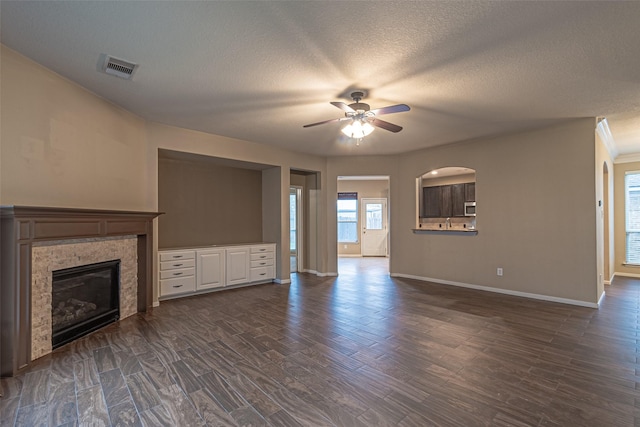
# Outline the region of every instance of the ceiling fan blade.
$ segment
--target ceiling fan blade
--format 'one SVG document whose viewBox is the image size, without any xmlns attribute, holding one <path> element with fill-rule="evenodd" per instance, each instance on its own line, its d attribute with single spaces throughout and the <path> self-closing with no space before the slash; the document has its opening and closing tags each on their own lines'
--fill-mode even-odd
<svg viewBox="0 0 640 427">
<path fill-rule="evenodd" d="M 332 119 L 319 122 L 305 125 L 302 127 L 306 128 L 310 127 L 324 124 L 334 122 L 338 122 L 346 120 L 351 120 L 351 118 L 345 117 L 342 118 Z"/>
<path fill-rule="evenodd" d="M 410 109 L 409 105 L 403 104 L 396 104 L 398 105 L 394 105 L 381 108 L 377 109 L 371 110 L 372 113 L 376 115 L 380 115 L 394 113 L 409 111 Z"/>
<path fill-rule="evenodd" d="M 369 123 L 370 123 L 374 126 L 390 131 L 396 133 L 402 130 L 403 129 L 402 127 L 382 120 L 375 118 L 369 121 Z"/>
<path fill-rule="evenodd" d="M 331 104 L 344 111 L 350 113 L 354 113 L 357 112 L 348 105 L 343 102 L 330 102 Z"/>
</svg>

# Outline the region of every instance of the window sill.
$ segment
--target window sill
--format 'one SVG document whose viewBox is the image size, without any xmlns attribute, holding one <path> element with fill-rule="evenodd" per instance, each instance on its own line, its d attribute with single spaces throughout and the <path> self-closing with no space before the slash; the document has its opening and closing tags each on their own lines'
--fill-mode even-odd
<svg viewBox="0 0 640 427">
<path fill-rule="evenodd" d="M 628 263 L 623 263 L 622 265 L 626 267 L 631 267 L 640 268 L 640 264 Z"/>
</svg>

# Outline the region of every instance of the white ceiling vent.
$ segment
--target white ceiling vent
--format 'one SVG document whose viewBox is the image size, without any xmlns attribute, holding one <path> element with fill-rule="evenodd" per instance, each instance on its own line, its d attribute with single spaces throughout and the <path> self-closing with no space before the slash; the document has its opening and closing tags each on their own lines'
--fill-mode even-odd
<svg viewBox="0 0 640 427">
<path fill-rule="evenodd" d="M 133 74 L 139 65 L 128 61 L 112 57 L 108 55 L 105 55 L 103 60 L 102 71 L 108 74 L 116 76 L 128 80 L 132 78 Z"/>
</svg>

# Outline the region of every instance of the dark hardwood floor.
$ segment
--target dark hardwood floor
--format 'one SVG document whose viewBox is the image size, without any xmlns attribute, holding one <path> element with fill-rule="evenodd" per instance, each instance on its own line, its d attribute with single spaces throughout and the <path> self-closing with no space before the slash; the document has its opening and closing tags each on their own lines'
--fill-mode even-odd
<svg viewBox="0 0 640 427">
<path fill-rule="evenodd" d="M 390 277 L 382 260 L 342 259 L 339 278 L 321 278 L 304 274 L 294 275 L 292 285 L 265 285 L 164 302 L 150 313 L 133 316 L 64 347 L 43 358 L 18 377 L 0 380 L 5 394 L 0 403 L 2 425 L 31 426 L 87 425 L 210 426 L 262 425 L 293 426 L 640 426 L 640 280 L 617 278 L 607 291 L 601 310 L 557 304 Z"/>
</svg>

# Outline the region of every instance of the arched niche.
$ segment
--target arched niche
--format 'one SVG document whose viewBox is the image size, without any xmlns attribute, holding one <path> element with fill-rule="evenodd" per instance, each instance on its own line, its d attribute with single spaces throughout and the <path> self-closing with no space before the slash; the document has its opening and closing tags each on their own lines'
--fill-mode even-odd
<svg viewBox="0 0 640 427">
<path fill-rule="evenodd" d="M 417 204 L 416 211 L 417 215 L 416 228 L 424 230 L 445 231 L 471 231 L 476 230 L 476 171 L 470 168 L 459 166 L 445 167 L 428 171 L 416 178 Z"/>
</svg>

